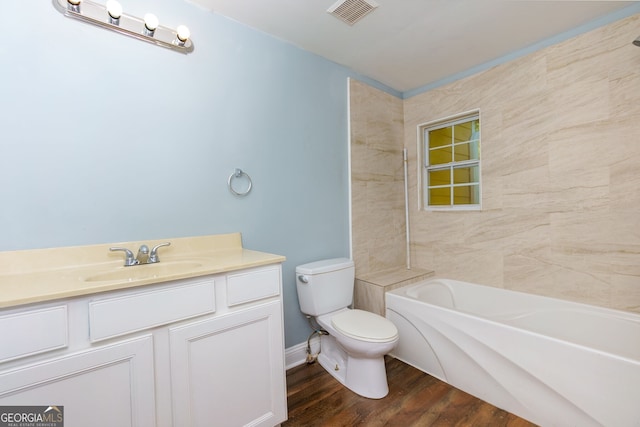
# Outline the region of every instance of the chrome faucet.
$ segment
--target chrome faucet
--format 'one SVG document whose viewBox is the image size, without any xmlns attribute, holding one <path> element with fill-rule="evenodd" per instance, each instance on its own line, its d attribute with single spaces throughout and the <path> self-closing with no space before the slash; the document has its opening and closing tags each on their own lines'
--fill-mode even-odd
<svg viewBox="0 0 640 427">
<path fill-rule="evenodd" d="M 121 251 L 125 252 L 125 262 L 124 267 L 145 264 L 149 264 L 158 263 L 160 260 L 158 256 L 157 252 L 160 247 L 168 246 L 172 243 L 166 242 L 153 247 L 150 252 L 148 246 L 144 244 L 140 246 L 136 257 L 134 257 L 133 252 L 127 248 L 121 247 L 112 247 L 108 249 L 111 251 Z"/>
</svg>

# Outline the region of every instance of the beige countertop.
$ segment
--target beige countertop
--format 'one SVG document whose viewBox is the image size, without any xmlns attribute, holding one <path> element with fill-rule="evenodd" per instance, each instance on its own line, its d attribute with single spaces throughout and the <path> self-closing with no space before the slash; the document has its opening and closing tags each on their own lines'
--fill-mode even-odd
<svg viewBox="0 0 640 427">
<path fill-rule="evenodd" d="M 222 273 L 242 269 L 283 262 L 284 256 L 243 249 L 240 232 L 230 234 L 192 237 L 147 241 L 58 248 L 0 252 L 0 308 L 129 288 L 175 280 Z M 164 242 L 171 242 L 171 246 L 159 248 L 160 263 L 155 264 L 124 267 L 124 252 L 109 252 L 109 247 L 126 247 L 135 254 L 142 243 L 151 247 Z"/>
</svg>

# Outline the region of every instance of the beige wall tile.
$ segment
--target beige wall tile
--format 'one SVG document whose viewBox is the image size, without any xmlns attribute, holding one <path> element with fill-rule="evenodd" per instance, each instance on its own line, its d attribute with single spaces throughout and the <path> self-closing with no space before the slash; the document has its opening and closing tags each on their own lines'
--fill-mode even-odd
<svg viewBox="0 0 640 427">
<path fill-rule="evenodd" d="M 611 306 L 619 309 L 631 311 L 640 312 L 640 275 L 631 276 L 621 275 L 612 275 L 611 280 Z"/>
<path fill-rule="evenodd" d="M 390 95 L 352 79 L 350 83 L 350 100 L 352 212 L 353 255 L 358 275 L 403 264 L 406 257 L 403 165 L 402 149 L 403 145 L 403 108 L 402 101 Z"/>
</svg>

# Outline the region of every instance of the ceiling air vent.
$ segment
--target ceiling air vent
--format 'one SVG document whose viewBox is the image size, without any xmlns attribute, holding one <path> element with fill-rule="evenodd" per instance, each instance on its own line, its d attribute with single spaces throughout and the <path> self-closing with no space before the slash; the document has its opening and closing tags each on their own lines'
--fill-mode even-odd
<svg viewBox="0 0 640 427">
<path fill-rule="evenodd" d="M 353 25 L 360 20 L 373 11 L 378 7 L 378 4 L 373 1 L 355 0 L 340 0 L 329 8 L 327 12 L 348 24 Z"/>
</svg>

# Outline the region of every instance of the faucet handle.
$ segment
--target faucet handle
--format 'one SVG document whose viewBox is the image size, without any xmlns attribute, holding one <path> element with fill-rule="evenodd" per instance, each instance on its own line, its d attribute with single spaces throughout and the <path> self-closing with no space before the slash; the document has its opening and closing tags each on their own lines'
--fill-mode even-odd
<svg viewBox="0 0 640 427">
<path fill-rule="evenodd" d="M 139 264 L 137 258 L 136 260 L 133 254 L 129 249 L 121 247 L 112 247 L 108 249 L 111 251 L 121 251 L 125 252 L 125 266 L 131 266 Z"/>
<path fill-rule="evenodd" d="M 157 251 L 160 247 L 170 246 L 171 244 L 170 242 L 166 242 L 161 244 L 160 244 L 152 248 L 151 252 L 149 253 L 148 262 L 149 263 L 156 263 L 160 261 L 158 256 Z"/>
</svg>

